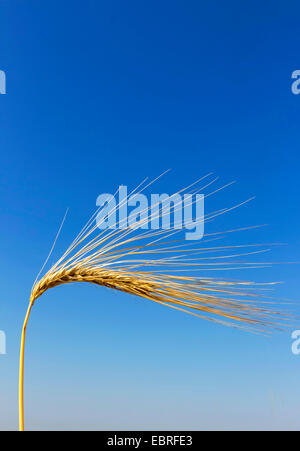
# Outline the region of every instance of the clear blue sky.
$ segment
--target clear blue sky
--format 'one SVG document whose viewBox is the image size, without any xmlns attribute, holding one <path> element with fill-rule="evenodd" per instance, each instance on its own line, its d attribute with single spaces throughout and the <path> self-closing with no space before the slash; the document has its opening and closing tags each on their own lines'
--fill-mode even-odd
<svg viewBox="0 0 300 451">
<path fill-rule="evenodd" d="M 173 170 L 158 183 L 156 192 L 173 192 L 210 171 L 220 175 L 222 184 L 237 179 L 237 185 L 212 199 L 212 207 L 222 208 L 255 195 L 256 201 L 221 219 L 214 227 L 221 229 L 267 223 L 267 228 L 231 236 L 232 244 L 275 241 L 288 243 L 266 258 L 275 261 L 296 261 L 299 257 L 299 229 L 300 97 L 291 93 L 291 73 L 300 68 L 299 49 L 300 2 L 260 1 L 150 1 L 16 1 L 0 0 L 0 69 L 7 73 L 7 94 L 0 96 L 1 131 L 0 200 L 1 211 L 0 260 L 1 288 L 0 327 L 7 335 L 7 356 L 0 355 L 0 429 L 17 429 L 17 386 L 20 331 L 32 283 L 48 251 L 66 207 L 71 211 L 53 257 L 58 257 L 93 210 L 99 193 L 113 192 L 121 183 L 134 187 L 146 176 L 154 177 L 169 167 Z M 33 429 L 189 429 L 276 428 L 299 429 L 299 383 L 300 355 L 292 355 L 290 333 L 268 338 L 252 335 L 216 325 L 122 294 L 91 286 L 61 286 L 45 294 L 36 304 L 29 325 L 26 355 L 25 388 L 26 426 Z M 286 281 L 278 290 L 278 296 L 299 300 L 299 265 L 276 265 L 272 269 L 243 271 L 244 279 Z"/>
</svg>

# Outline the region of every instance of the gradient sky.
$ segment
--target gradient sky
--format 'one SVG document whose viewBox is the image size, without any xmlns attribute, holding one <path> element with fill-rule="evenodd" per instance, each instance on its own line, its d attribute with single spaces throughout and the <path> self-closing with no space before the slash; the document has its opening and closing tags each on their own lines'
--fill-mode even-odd
<svg viewBox="0 0 300 451">
<path fill-rule="evenodd" d="M 134 188 L 145 176 L 155 177 L 169 167 L 173 170 L 155 185 L 151 192 L 173 192 L 211 171 L 220 176 L 220 185 L 236 179 L 236 185 L 212 198 L 207 209 L 222 208 L 256 195 L 251 204 L 221 218 L 211 226 L 215 231 L 265 223 L 268 227 L 230 235 L 231 244 L 274 242 L 287 243 L 263 258 L 277 262 L 297 261 L 299 257 L 299 229 L 300 97 L 291 93 L 292 71 L 300 69 L 299 48 L 300 2 L 260 1 L 150 1 L 16 1 L 0 0 L 0 69 L 7 73 L 7 95 L 0 95 L 1 132 L 0 245 L 1 250 L 0 269 L 1 279 L 0 328 L 7 336 L 7 355 L 0 355 L 0 429 L 17 429 L 18 354 L 21 328 L 32 283 L 50 247 L 66 208 L 71 209 L 53 256 L 57 258 L 94 210 L 97 196 L 104 192 L 114 192 L 121 183 Z M 25 362 L 25 426 L 29 429 L 299 429 L 299 383 L 300 355 L 292 355 L 290 332 L 267 338 L 215 325 L 131 296 L 92 286 L 77 284 L 50 290 L 35 304 L 29 324 Z M 271 269 L 243 271 L 230 276 L 259 281 L 285 281 L 277 290 L 277 296 L 299 300 L 299 265 L 276 265 Z"/>
</svg>

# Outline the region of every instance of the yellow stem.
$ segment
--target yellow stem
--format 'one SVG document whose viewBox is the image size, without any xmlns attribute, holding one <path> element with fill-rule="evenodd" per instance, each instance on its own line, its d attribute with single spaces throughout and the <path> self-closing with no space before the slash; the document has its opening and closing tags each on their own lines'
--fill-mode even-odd
<svg viewBox="0 0 300 451">
<path fill-rule="evenodd" d="M 34 302 L 30 302 L 28 307 L 23 326 L 22 331 L 20 351 L 20 355 L 19 378 L 19 429 L 20 431 L 24 431 L 24 414 L 23 391 L 24 369 L 24 358 L 25 340 L 25 336 L 27 324 L 32 306 Z"/>
</svg>

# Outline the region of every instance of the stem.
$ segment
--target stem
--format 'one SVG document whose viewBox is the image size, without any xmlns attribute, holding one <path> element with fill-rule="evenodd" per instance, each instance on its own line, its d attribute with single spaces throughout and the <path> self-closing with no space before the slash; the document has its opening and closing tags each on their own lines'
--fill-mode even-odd
<svg viewBox="0 0 300 451">
<path fill-rule="evenodd" d="M 25 340 L 25 336 L 27 324 L 32 306 L 34 302 L 30 302 L 28 307 L 23 326 L 22 331 L 20 351 L 20 355 L 19 378 L 19 429 L 20 431 L 24 431 L 24 412 L 23 391 L 24 369 L 24 358 Z"/>
</svg>

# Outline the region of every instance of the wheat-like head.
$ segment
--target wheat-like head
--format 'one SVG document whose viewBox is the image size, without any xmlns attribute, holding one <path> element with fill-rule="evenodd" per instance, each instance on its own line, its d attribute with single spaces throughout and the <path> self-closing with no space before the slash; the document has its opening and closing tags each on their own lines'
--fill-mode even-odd
<svg viewBox="0 0 300 451">
<path fill-rule="evenodd" d="M 210 242 L 216 238 L 215 234 L 206 234 L 199 244 L 174 239 L 177 231 L 163 230 L 141 231 L 142 220 L 135 226 L 120 227 L 114 230 L 106 229 L 100 231 L 99 224 L 95 224 L 96 212 L 60 259 L 38 280 L 34 283 L 31 293 L 29 306 L 23 327 L 20 366 L 20 429 L 24 428 L 23 409 L 23 371 L 25 331 L 30 311 L 36 300 L 47 290 L 63 284 L 79 282 L 86 282 L 121 291 L 206 319 L 223 324 L 254 331 L 270 330 L 288 319 L 288 315 L 272 307 L 272 303 L 264 294 L 270 284 L 257 284 L 250 282 L 214 278 L 199 275 L 193 276 L 193 271 L 202 272 L 233 269 L 265 266 L 267 263 L 247 262 L 240 262 L 239 257 L 265 252 L 267 250 L 256 245 L 224 246 L 211 246 Z M 206 215 L 205 221 L 208 222 L 235 207 L 224 209 Z M 113 215 L 121 206 L 120 204 L 108 213 Z M 211 185 L 214 180 L 199 189 L 199 191 Z M 183 271 L 188 271 L 189 275 L 182 275 Z M 220 188 L 207 195 L 214 194 Z M 163 215 L 159 210 L 158 215 Z"/>
</svg>

